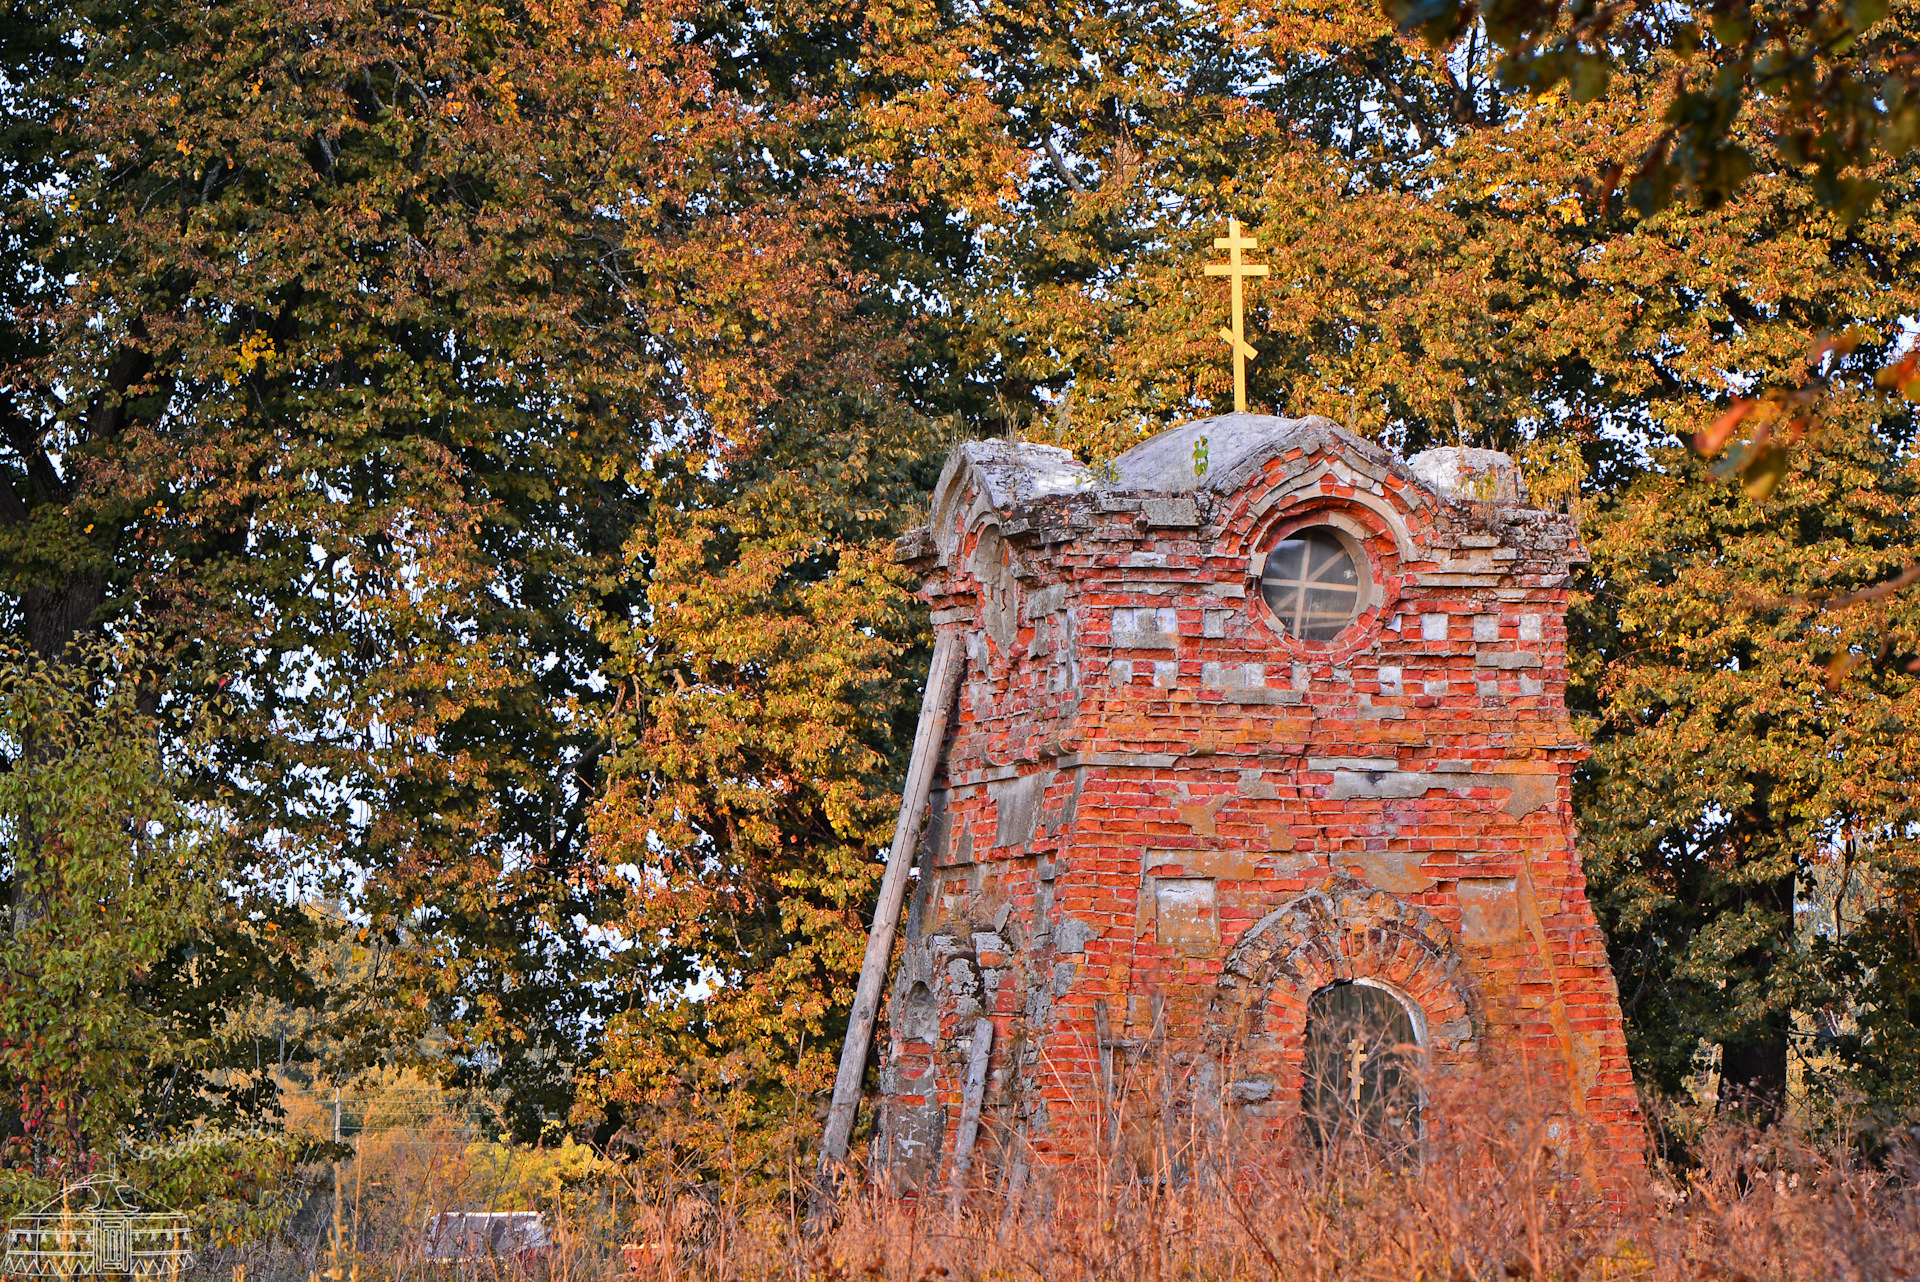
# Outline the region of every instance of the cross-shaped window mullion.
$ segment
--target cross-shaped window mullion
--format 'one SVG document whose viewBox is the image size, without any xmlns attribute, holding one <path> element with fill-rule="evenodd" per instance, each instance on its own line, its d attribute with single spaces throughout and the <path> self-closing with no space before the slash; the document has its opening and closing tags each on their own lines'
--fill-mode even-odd
<svg viewBox="0 0 1920 1282">
<path fill-rule="evenodd" d="M 1309 589 L 1316 592 L 1341 592 L 1357 597 L 1360 590 L 1357 585 L 1315 580 L 1311 578 L 1265 579 L 1266 584 L 1285 590 L 1284 599 L 1291 605 L 1289 625 L 1294 635 L 1305 636 L 1304 629 L 1308 613 Z M 1313 610 L 1312 615 L 1335 617 L 1334 611 Z M 1350 618 L 1353 611 L 1350 607 L 1338 617 Z"/>
<path fill-rule="evenodd" d="M 1334 532 L 1321 528 L 1290 535 L 1274 544 L 1261 579 L 1261 592 L 1278 623 L 1295 637 L 1315 641 L 1331 640 L 1354 618 L 1365 595 L 1365 584 L 1358 581 L 1362 565 Z"/>
</svg>

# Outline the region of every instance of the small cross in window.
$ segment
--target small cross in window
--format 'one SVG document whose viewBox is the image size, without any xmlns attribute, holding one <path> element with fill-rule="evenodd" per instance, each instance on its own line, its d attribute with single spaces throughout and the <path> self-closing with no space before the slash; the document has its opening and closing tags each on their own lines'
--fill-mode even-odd
<svg viewBox="0 0 1920 1282">
<path fill-rule="evenodd" d="M 1356 1109 L 1361 1102 L 1362 1088 L 1362 1079 L 1361 1072 L 1367 1057 L 1366 1042 L 1356 1033 L 1349 1042 L 1350 1063 L 1351 1100 Z"/>
</svg>

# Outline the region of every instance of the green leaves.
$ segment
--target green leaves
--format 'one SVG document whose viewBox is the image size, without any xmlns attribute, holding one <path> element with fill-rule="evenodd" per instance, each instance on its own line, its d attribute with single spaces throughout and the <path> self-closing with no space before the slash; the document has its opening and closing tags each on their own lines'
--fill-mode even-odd
<svg viewBox="0 0 1920 1282">
<path fill-rule="evenodd" d="M 142 1000 L 145 986 L 209 931 L 228 864 L 228 845 L 215 812 L 185 804 L 177 770 L 163 759 L 156 720 L 139 710 L 142 655 L 102 647 L 77 655 L 74 662 L 52 663 L 13 651 L 0 656 L 0 746 L 8 767 L 0 775 L 0 840 L 4 840 L 8 921 L 0 942 L 0 1085 L 19 1108 L 0 1135 L 7 1164 L 28 1164 L 38 1173 L 83 1170 L 91 1153 L 115 1147 L 135 1118 L 149 1078 L 178 1068 L 188 1051 L 178 1029 Z"/>
</svg>

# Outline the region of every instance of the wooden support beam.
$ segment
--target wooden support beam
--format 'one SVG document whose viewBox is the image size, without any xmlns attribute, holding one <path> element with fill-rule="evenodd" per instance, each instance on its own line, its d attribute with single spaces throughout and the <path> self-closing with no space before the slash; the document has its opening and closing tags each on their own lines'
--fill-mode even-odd
<svg viewBox="0 0 1920 1282">
<path fill-rule="evenodd" d="M 1115 1102 L 1114 1038 L 1111 1031 L 1107 1001 L 1103 998 L 1096 998 L 1093 1003 L 1096 1047 L 1099 1068 L 1101 1131 L 1110 1152 L 1118 1143 L 1119 1116 Z"/>
<path fill-rule="evenodd" d="M 976 1021 L 973 1031 L 968 1072 L 964 1088 L 961 1113 L 957 1130 L 950 1185 L 950 1211 L 957 1216 L 961 1207 L 981 1116 L 994 1031 L 993 1020 L 984 1017 Z"/>
<path fill-rule="evenodd" d="M 938 633 L 897 822 L 874 914 L 822 1139 L 821 1176 L 816 1189 L 814 1212 L 819 1213 L 834 1171 L 844 1162 L 860 1099 L 861 1087 L 922 819 L 942 749 L 955 691 L 966 664 L 958 633 L 950 629 Z"/>
</svg>

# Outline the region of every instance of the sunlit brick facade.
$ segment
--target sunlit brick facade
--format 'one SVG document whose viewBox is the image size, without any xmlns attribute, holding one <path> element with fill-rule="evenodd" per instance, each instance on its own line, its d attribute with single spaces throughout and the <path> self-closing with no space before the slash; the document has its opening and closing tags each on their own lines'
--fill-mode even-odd
<svg viewBox="0 0 1920 1282">
<path fill-rule="evenodd" d="M 1485 451 L 1439 450 L 1407 462 L 1324 421 L 1238 415 L 1187 424 L 1148 440 L 1098 475 L 1053 447 L 980 441 L 955 448 L 935 495 L 930 526 L 901 540 L 900 558 L 921 572 L 936 629 L 958 631 L 968 657 L 932 803 L 882 1038 L 878 1171 L 901 1190 L 948 1179 L 978 1019 L 993 1020 L 975 1179 L 1004 1180 L 1012 1163 L 1058 1163 L 1125 1139 L 1109 1120 L 1147 1061 L 1215 1136 L 1282 1154 L 1298 1135 L 1309 1000 L 1344 983 L 1388 994 L 1408 1013 L 1424 1073 L 1527 1064 L 1545 1075 L 1572 1154 L 1638 1159 L 1643 1135 L 1604 944 L 1586 898 L 1568 791 L 1583 750 L 1564 710 L 1566 582 L 1582 553 L 1569 518 L 1529 507 L 1510 461 Z M 1358 566 L 1351 619 L 1317 642 L 1276 619 L 1271 554 L 1318 540 Z"/>
</svg>

